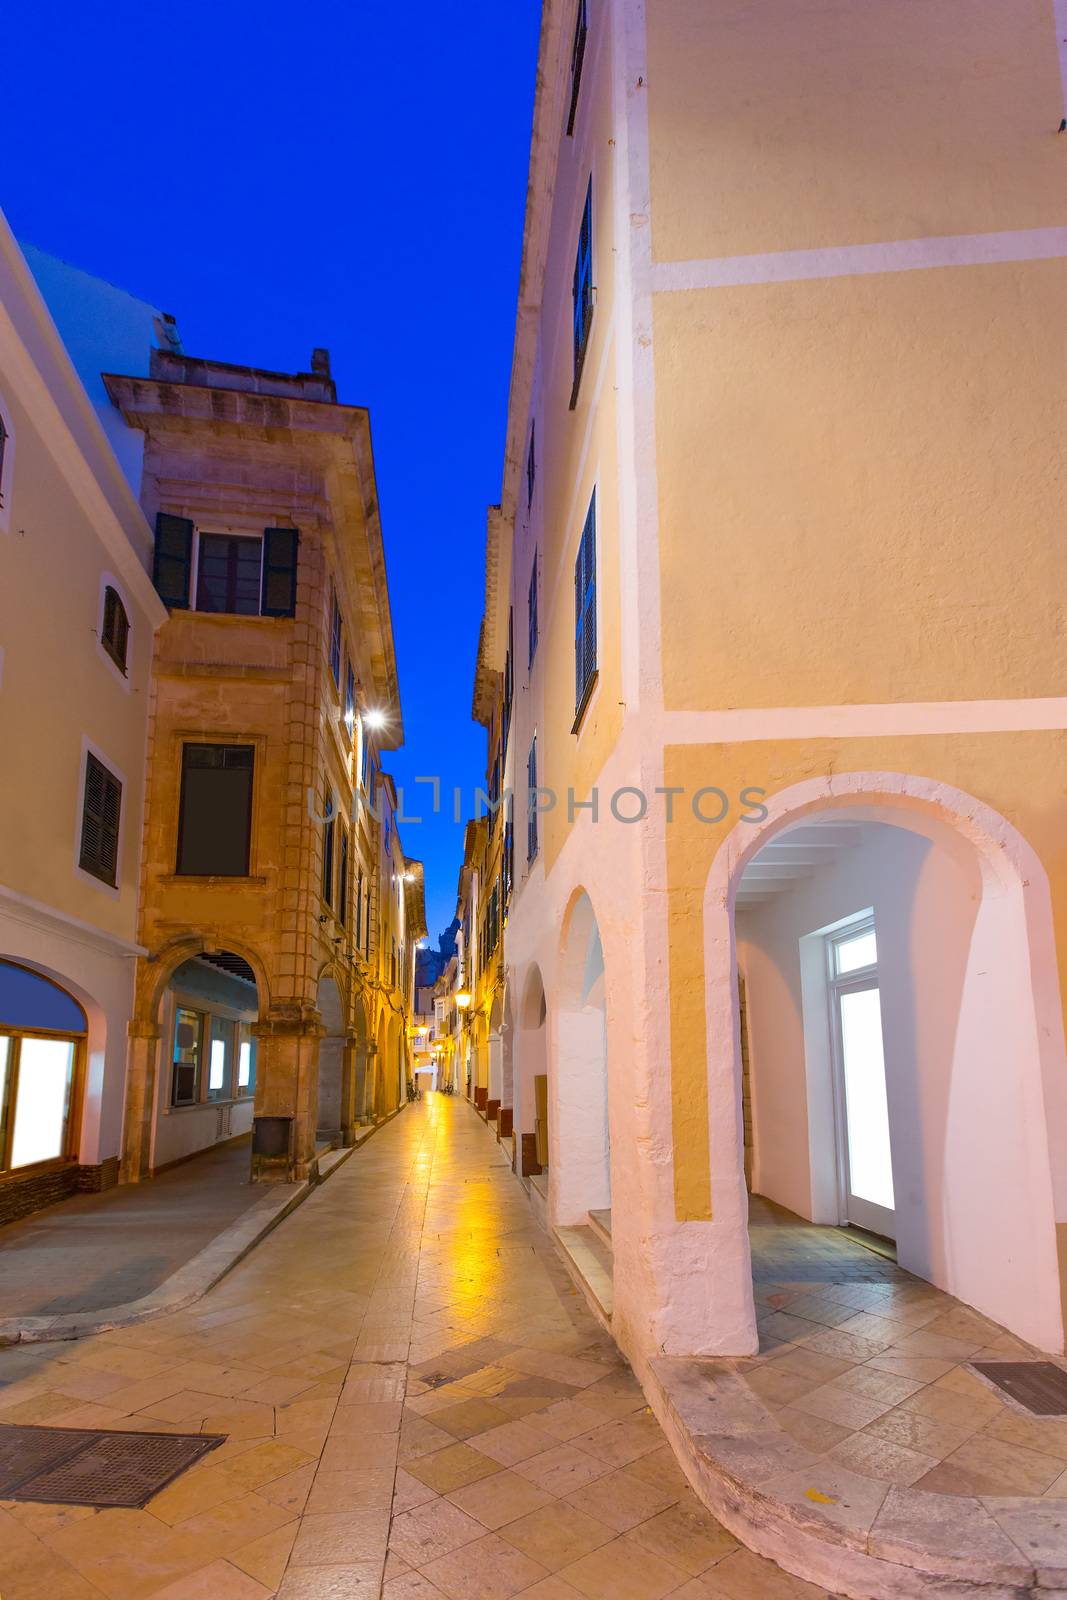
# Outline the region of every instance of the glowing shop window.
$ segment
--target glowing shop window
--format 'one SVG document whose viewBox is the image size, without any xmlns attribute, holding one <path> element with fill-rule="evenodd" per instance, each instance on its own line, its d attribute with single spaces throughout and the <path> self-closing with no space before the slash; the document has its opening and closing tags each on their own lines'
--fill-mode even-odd
<svg viewBox="0 0 1067 1600">
<path fill-rule="evenodd" d="M 875 964 L 877 960 L 877 946 L 874 928 L 867 928 L 851 937 L 835 941 L 834 946 L 835 973 L 840 977 Z"/>
<path fill-rule="evenodd" d="M 244 1040 L 240 1043 L 238 1073 L 238 1089 L 242 1092 L 247 1092 L 251 1085 L 252 1063 L 252 1046 L 250 1040 Z"/>
<path fill-rule="evenodd" d="M 213 1016 L 211 1022 L 211 1036 L 209 1058 L 207 1099 L 212 1100 L 230 1098 L 229 1078 L 233 1049 L 234 1024 L 226 1019 Z"/>
<path fill-rule="evenodd" d="M 879 991 L 875 986 L 840 993 L 839 999 L 843 1073 L 846 1103 L 850 1191 L 855 1197 L 893 1211 L 895 1205 L 883 1049 Z"/>
<path fill-rule="evenodd" d="M 15 1168 L 63 1156 L 73 1071 L 75 1045 L 68 1041 L 23 1036 L 20 1046 L 17 1096 L 15 1108 L 11 1166 Z"/>
</svg>

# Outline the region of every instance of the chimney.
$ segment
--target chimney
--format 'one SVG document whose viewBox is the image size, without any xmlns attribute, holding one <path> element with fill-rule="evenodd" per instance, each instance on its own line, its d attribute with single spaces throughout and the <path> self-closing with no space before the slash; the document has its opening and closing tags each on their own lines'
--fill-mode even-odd
<svg viewBox="0 0 1067 1600">
<path fill-rule="evenodd" d="M 311 359 L 311 372 L 319 376 L 329 378 L 331 372 L 329 351 L 325 348 L 318 347 L 312 350 Z"/>
</svg>

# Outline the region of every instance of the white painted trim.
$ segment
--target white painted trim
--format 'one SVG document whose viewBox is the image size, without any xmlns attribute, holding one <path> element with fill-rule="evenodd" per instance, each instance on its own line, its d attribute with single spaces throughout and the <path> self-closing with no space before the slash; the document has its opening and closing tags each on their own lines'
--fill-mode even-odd
<svg viewBox="0 0 1067 1600">
<path fill-rule="evenodd" d="M 1067 697 L 968 701 L 853 704 L 823 706 L 665 712 L 662 721 L 662 737 L 665 745 L 709 744 L 828 737 L 877 737 L 897 735 L 1061 730 L 1067 727 Z"/>
<path fill-rule="evenodd" d="M 655 292 L 675 292 L 933 269 L 1067 258 L 1067 226 L 1036 229 L 894 241 L 857 245 L 655 263 L 652 267 L 652 287 Z"/>
</svg>

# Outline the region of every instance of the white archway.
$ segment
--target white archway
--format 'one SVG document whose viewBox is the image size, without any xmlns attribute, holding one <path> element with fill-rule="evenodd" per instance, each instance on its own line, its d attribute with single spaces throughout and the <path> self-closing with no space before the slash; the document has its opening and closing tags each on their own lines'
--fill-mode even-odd
<svg viewBox="0 0 1067 1600">
<path fill-rule="evenodd" d="M 705 894 L 705 973 L 714 1228 L 733 1235 L 730 1248 L 719 1253 L 709 1347 L 738 1354 L 754 1345 L 741 1108 L 742 1059 L 737 1000 L 736 897 L 745 868 L 782 830 L 819 816 L 878 824 L 920 835 L 957 868 L 958 883 L 972 885 L 969 912 L 958 889 L 959 970 L 952 983 L 954 1014 L 938 1035 L 939 1101 L 933 1108 L 924 1083 L 916 1088 L 917 1139 L 923 1146 L 921 1209 L 929 1248 L 924 1259 L 900 1261 L 1043 1349 L 1064 1348 L 1056 1226 L 1067 1218 L 1067 1063 L 1047 874 L 1033 850 L 1009 823 L 975 798 L 931 779 L 872 771 L 804 782 L 768 799 L 763 823 L 739 823 L 715 855 Z M 916 1053 L 917 1071 L 926 1074 L 930 1057 Z"/>
<path fill-rule="evenodd" d="M 551 1217 L 556 1226 L 585 1222 L 589 1211 L 611 1208 L 611 1147 L 609 1125 L 609 1086 L 604 954 L 598 922 L 588 895 L 580 889 L 573 897 L 564 920 L 558 975 L 557 995 L 552 1017 L 554 1046 L 549 1073 L 549 1192 Z"/>
</svg>

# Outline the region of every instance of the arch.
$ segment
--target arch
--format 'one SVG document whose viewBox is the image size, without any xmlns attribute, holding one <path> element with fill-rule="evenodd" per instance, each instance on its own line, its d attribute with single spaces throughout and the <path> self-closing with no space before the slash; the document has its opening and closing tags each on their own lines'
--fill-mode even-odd
<svg viewBox="0 0 1067 1600">
<path fill-rule="evenodd" d="M 547 1100 L 550 1210 L 556 1225 L 582 1222 L 590 1210 L 611 1209 L 611 1152 L 604 954 L 599 923 L 587 891 L 578 887 L 572 895 L 562 922 L 553 1023 L 554 1048 L 551 1053 Z"/>
<path fill-rule="evenodd" d="M 82 1114 L 91 1081 L 102 1078 L 107 1018 L 92 998 L 63 975 L 39 963 L 0 955 L 0 1171 L 22 1176 L 32 1173 L 40 1162 L 78 1158 L 82 1132 Z"/>
<path fill-rule="evenodd" d="M 743 1158 L 742 1049 L 737 993 L 738 973 L 737 897 L 743 873 L 782 831 L 813 819 L 869 823 L 927 840 L 925 873 L 936 870 L 955 883 L 950 938 L 955 966 L 946 978 L 939 950 L 917 964 L 933 901 L 919 899 L 897 925 L 906 944 L 900 967 L 936 1025 L 912 1036 L 913 1142 L 922 1147 L 922 1170 L 917 1177 L 922 1227 L 901 1216 L 900 1261 L 1040 1347 L 1062 1350 L 1064 1333 L 1056 1229 L 1067 1217 L 1067 1067 L 1049 886 L 1044 867 L 1030 845 L 1007 820 L 973 796 L 929 778 L 890 772 L 860 772 L 799 783 L 768 799 L 763 822 L 739 822 L 715 853 L 705 891 L 705 990 L 714 1226 L 733 1233 L 735 1248 L 721 1253 L 708 1348 L 739 1353 L 755 1341 Z M 888 1061 L 893 1031 L 902 1039 L 902 1017 L 886 1012 L 883 1023 Z M 939 1040 L 939 1055 L 924 1054 L 926 1037 Z M 943 1075 L 936 1101 L 931 1088 L 935 1071 Z"/>
<path fill-rule="evenodd" d="M 517 1146 L 520 1156 L 523 1151 L 523 1136 L 527 1137 L 525 1170 L 529 1170 L 529 1164 L 543 1164 L 534 1160 L 539 1138 L 542 1156 L 547 1160 L 547 1126 L 538 1127 L 538 1083 L 540 1079 L 543 1106 L 546 1100 L 548 1061 L 547 1003 L 541 969 L 534 961 L 527 969 L 518 991 L 521 995 L 514 1041 L 514 1081 L 513 1092 Z M 534 1143 L 533 1151 L 528 1147 L 531 1137 Z"/>
<path fill-rule="evenodd" d="M 504 1024 L 506 1000 L 506 984 L 494 989 L 489 1014 L 487 1048 L 487 1099 L 499 1106 L 511 1106 L 510 1054 L 508 1050 L 508 1077 L 505 1083 L 505 1033 Z"/>
<path fill-rule="evenodd" d="M 317 992 L 317 1006 L 324 1031 L 318 1042 L 318 1102 L 316 1128 L 319 1139 L 335 1144 L 341 1141 L 344 1122 L 344 1081 L 347 1008 L 333 964 L 328 964 L 320 974 Z"/>
<path fill-rule="evenodd" d="M 255 976 L 260 1016 L 268 1014 L 271 1003 L 267 969 L 260 955 L 253 947 L 227 937 L 225 946 L 220 948 L 218 941 L 194 934 L 183 934 L 161 946 L 153 955 L 138 961 L 138 997 L 136 1022 L 150 1028 L 159 1024 L 162 999 L 175 972 L 186 961 L 200 955 L 218 953 L 221 948 L 241 957 L 251 968 Z"/>
</svg>

